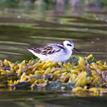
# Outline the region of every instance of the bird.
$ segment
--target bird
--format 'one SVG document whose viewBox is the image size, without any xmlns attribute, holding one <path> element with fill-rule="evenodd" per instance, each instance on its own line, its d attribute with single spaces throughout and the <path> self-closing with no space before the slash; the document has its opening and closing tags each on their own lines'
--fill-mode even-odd
<svg viewBox="0 0 107 107">
<path fill-rule="evenodd" d="M 74 46 L 74 45 L 73 41 L 66 40 L 62 42 L 64 43 L 62 44 L 57 43 L 49 44 L 47 45 L 42 48 L 31 48 L 27 50 L 30 52 L 41 60 L 46 61 L 61 62 L 66 62 L 71 56 L 73 52 Z"/>
</svg>

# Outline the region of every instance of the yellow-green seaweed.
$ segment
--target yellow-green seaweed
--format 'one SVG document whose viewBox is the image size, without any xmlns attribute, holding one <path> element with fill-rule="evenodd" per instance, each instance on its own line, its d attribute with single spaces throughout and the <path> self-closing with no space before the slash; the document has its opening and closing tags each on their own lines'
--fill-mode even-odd
<svg viewBox="0 0 107 107">
<path fill-rule="evenodd" d="M 8 87 L 10 89 L 20 89 L 25 86 L 29 86 L 32 90 L 41 89 L 39 88 L 47 89 L 47 87 L 51 89 L 52 89 L 53 86 L 56 90 L 61 90 L 62 88 L 60 87 L 66 87 L 62 89 L 72 90 L 72 92 L 79 94 L 84 92 L 85 90 L 85 93 L 95 93 L 92 95 L 99 95 L 100 91 L 102 93 L 107 87 L 107 66 L 106 62 L 99 60 L 100 61 L 95 60 L 94 56 L 91 54 L 86 57 L 80 56 L 78 56 L 78 60 L 75 61 L 77 61 L 75 65 L 72 59 L 65 63 L 57 63 L 49 61 L 43 61 L 37 60 L 39 61 L 29 60 L 30 61 L 23 60 L 22 62 L 18 63 L 14 63 L 10 61 L 5 59 L 0 61 L 0 88 L 4 88 Z M 55 81 L 55 85 L 56 84 L 58 83 L 58 87 L 55 87 L 54 84 Z M 72 88 L 68 85 L 72 85 Z"/>
</svg>

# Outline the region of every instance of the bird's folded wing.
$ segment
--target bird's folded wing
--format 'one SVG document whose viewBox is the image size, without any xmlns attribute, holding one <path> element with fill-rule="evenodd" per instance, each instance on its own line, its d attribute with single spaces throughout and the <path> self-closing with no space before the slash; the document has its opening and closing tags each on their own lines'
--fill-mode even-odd
<svg viewBox="0 0 107 107">
<path fill-rule="evenodd" d="M 32 50 L 36 53 L 44 55 L 52 54 L 60 51 L 60 50 L 64 50 L 65 48 L 64 49 L 63 45 L 59 44 L 49 44 L 43 48 L 31 48 L 31 50 Z"/>
</svg>

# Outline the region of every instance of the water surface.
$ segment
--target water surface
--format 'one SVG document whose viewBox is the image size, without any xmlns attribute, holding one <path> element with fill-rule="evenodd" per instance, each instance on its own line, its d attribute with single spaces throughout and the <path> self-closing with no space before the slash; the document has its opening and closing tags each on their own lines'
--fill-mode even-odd
<svg viewBox="0 0 107 107">
<path fill-rule="evenodd" d="M 32 47 L 40 47 L 45 45 L 48 43 L 58 42 L 62 42 L 64 40 L 68 40 L 72 39 L 74 41 L 75 45 L 76 48 L 80 50 L 80 55 L 86 55 L 91 53 L 95 55 L 97 58 L 102 59 L 107 59 L 107 55 L 106 57 L 107 51 L 107 23 L 106 21 L 94 20 L 81 17 L 75 17 L 71 16 L 69 17 L 65 16 L 61 16 L 56 18 L 59 20 L 59 24 L 58 22 L 51 22 L 27 19 L 24 20 L 23 18 L 19 19 L 10 17 L 8 18 L 1 17 L 1 20 L 4 20 L 1 22 L 0 29 L 0 58 L 2 59 L 6 58 L 15 61 L 19 59 L 23 59 L 28 56 L 31 55 L 27 50 L 27 48 Z"/>
<path fill-rule="evenodd" d="M 48 43 L 59 42 L 63 42 L 61 41 L 71 39 L 75 42 L 75 47 L 81 51 L 78 53 L 73 53 L 76 54 L 83 55 L 94 54 L 97 59 L 106 60 L 107 62 L 107 16 L 106 14 L 107 12 L 105 8 L 99 9 L 95 9 L 93 10 L 88 8 L 88 9 L 75 10 L 75 7 L 72 11 L 69 9 L 65 11 L 61 11 L 57 9 L 40 12 L 34 10 L 28 11 L 21 9 L 5 9 L 0 11 L 0 59 L 8 59 L 14 61 L 26 59 L 30 59 L 32 58 L 32 54 L 27 51 L 27 48 L 32 47 L 38 47 L 43 46 Z M 82 97 L 84 98 L 79 97 L 65 96 L 61 96 L 61 94 L 51 94 L 53 93 L 47 94 L 37 94 L 37 92 L 33 92 L 23 91 L 25 92 L 17 91 L 13 92 L 7 91 L 3 93 L 3 91 L 0 91 L 0 105 L 3 107 L 11 106 L 16 107 L 65 107 L 99 107 L 106 107 L 106 102 L 107 97 Z"/>
</svg>

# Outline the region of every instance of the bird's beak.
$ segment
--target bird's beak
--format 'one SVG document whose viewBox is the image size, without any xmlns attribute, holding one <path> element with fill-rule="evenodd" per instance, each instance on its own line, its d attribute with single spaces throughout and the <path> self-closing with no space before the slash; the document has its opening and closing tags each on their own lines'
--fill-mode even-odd
<svg viewBox="0 0 107 107">
<path fill-rule="evenodd" d="M 73 49 L 75 52 L 79 52 L 81 51 L 75 48 Z"/>
</svg>

